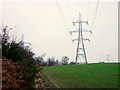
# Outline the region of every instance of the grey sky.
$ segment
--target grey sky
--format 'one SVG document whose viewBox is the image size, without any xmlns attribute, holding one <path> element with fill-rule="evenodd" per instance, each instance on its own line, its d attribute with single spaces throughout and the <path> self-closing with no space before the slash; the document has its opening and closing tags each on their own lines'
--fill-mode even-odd
<svg viewBox="0 0 120 90">
<path fill-rule="evenodd" d="M 32 43 L 32 47 L 34 52 L 38 55 L 41 55 L 42 53 L 46 53 L 46 58 L 54 56 L 56 58 L 60 60 L 64 55 L 68 56 L 69 57 L 71 61 L 75 59 L 76 49 L 76 47 L 77 43 L 72 43 L 71 39 L 77 38 L 77 34 L 75 34 L 71 36 L 68 31 L 75 30 L 76 28 L 72 25 L 72 21 L 76 21 L 78 16 L 79 11 L 82 15 L 82 19 L 84 20 L 88 20 L 89 24 L 88 26 L 84 25 L 83 29 L 91 29 L 91 27 L 93 20 L 94 15 L 96 6 L 97 3 L 86 0 L 86 2 L 71 2 L 71 0 L 67 0 L 64 2 L 58 2 L 64 21 L 63 21 L 60 13 L 56 5 L 56 0 L 55 1 L 49 2 L 31 2 L 33 3 L 27 2 L 11 2 L 2 4 L 2 13 L 3 17 L 2 19 L 4 24 L 9 26 L 12 27 L 17 26 L 14 30 L 13 32 L 17 34 L 16 35 L 20 37 L 20 36 L 23 32 L 25 41 L 28 42 Z M 99 2 L 99 4 L 95 21 L 92 31 L 94 32 L 91 36 L 89 33 L 84 37 L 88 38 L 89 36 L 91 41 L 90 43 L 85 41 L 85 44 L 88 58 L 88 62 L 94 62 L 103 61 L 106 59 L 106 55 L 110 55 L 111 60 L 117 61 L 118 59 L 118 3 L 116 2 Z"/>
</svg>

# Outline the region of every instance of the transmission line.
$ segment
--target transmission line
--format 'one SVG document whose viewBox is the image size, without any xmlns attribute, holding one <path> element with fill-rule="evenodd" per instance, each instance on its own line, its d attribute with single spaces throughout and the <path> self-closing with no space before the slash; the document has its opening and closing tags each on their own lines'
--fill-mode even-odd
<svg viewBox="0 0 120 90">
<path fill-rule="evenodd" d="M 64 25 L 67 31 L 68 32 L 69 32 L 68 29 L 67 24 L 65 20 L 60 7 L 58 2 L 56 0 L 55 3 L 60 15 Z M 71 40 L 72 40 L 70 36 L 69 35 L 70 39 Z"/>
<path fill-rule="evenodd" d="M 94 25 L 97 13 L 98 10 L 99 0 L 98 0 L 96 6 L 94 15 L 93 20 L 91 27 L 91 31 L 92 30 Z"/>
</svg>

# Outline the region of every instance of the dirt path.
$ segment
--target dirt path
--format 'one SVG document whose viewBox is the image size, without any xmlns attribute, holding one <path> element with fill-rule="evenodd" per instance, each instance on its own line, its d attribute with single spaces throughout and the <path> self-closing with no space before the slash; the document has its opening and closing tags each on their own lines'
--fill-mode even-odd
<svg viewBox="0 0 120 90">
<path fill-rule="evenodd" d="M 53 82 L 49 80 L 45 74 L 44 74 L 42 70 L 37 74 L 37 77 L 35 81 L 35 86 L 33 87 L 38 88 L 56 88 L 56 87 Z"/>
</svg>

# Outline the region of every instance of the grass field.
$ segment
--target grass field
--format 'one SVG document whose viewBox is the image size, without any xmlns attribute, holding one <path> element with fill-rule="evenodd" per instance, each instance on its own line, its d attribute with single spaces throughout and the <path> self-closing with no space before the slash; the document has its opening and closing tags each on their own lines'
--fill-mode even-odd
<svg viewBox="0 0 120 90">
<path fill-rule="evenodd" d="M 51 82 L 58 88 L 60 87 L 61 88 L 117 88 L 118 86 L 118 64 L 90 64 L 86 65 L 75 65 L 59 66 L 48 66 L 43 68 L 42 72 L 50 81 Z"/>
</svg>

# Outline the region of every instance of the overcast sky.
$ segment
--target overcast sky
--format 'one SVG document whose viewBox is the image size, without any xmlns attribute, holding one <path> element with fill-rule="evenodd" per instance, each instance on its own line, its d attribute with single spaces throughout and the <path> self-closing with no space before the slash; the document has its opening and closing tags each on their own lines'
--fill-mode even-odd
<svg viewBox="0 0 120 90">
<path fill-rule="evenodd" d="M 46 0 L 46 2 L 13 2 L 3 3 L 2 6 L 2 20 L 3 24 L 12 27 L 16 26 L 13 30 L 14 33 L 20 38 L 23 32 L 25 42 L 29 42 L 32 44 L 32 48 L 36 55 L 40 55 L 44 53 L 46 53 L 46 58 L 54 56 L 56 58 L 60 60 L 63 56 L 67 56 L 70 58 L 70 62 L 75 60 L 76 48 L 77 42 L 73 43 L 71 39 L 77 38 L 77 34 L 71 35 L 70 35 L 69 31 L 74 30 L 78 27 L 77 26 L 73 26 L 72 23 L 73 21 L 77 21 L 78 17 L 78 13 L 80 12 L 82 16 L 82 20 L 87 20 L 89 23 L 89 25 L 84 24 L 83 28 L 86 29 L 91 29 L 91 28 L 94 18 L 97 4 L 97 0 L 95 0 L 91 2 L 90 0 L 86 0 L 86 2 L 75 1 L 69 0 L 65 0 L 64 2 L 60 2 L 56 0 L 51 1 L 47 2 L 48 1 Z M 104 61 L 107 59 L 106 55 L 110 55 L 110 60 L 113 61 L 117 61 L 118 59 L 118 3 L 116 2 L 101 2 L 101 0 L 99 0 L 95 21 L 92 30 L 93 34 L 88 33 L 84 34 L 85 38 L 90 38 L 91 42 L 90 43 L 86 41 L 85 42 L 86 51 L 88 59 L 88 62 L 93 62 Z"/>
</svg>

